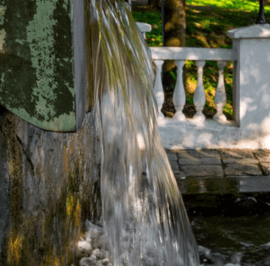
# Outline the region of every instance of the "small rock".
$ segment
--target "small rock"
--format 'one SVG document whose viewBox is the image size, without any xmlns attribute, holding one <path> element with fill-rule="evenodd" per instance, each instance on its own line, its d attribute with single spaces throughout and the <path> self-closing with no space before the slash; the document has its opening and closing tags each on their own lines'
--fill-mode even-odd
<svg viewBox="0 0 270 266">
<path fill-rule="evenodd" d="M 110 256 L 109 252 L 103 249 L 100 250 L 102 254 L 102 258 L 105 259 L 106 258 L 110 258 Z"/>
<path fill-rule="evenodd" d="M 86 224 L 87 232 L 86 231 L 85 236 L 88 240 L 90 237 L 92 245 L 92 249 L 94 249 L 99 248 L 97 249 L 103 248 L 101 247 L 107 248 L 107 244 L 103 229 L 102 227 L 93 224 L 88 220 L 86 220 Z"/>
<path fill-rule="evenodd" d="M 89 258 L 90 260 L 95 261 L 98 259 L 96 257 L 93 253 Z"/>
<path fill-rule="evenodd" d="M 254 244 L 247 243 L 243 242 L 238 242 L 245 247 L 248 247 L 246 248 L 254 246 Z"/>
<path fill-rule="evenodd" d="M 262 265 L 268 265 L 266 266 L 270 265 L 270 257 L 264 259 L 264 264 Z"/>
<path fill-rule="evenodd" d="M 198 248 L 199 253 L 201 258 L 204 262 L 209 262 L 207 261 L 208 259 L 211 263 L 212 261 L 212 257 L 211 250 L 205 247 L 199 245 Z M 203 257 L 204 257 L 207 259 L 206 261 Z"/>
<path fill-rule="evenodd" d="M 88 241 L 79 241 L 77 244 L 77 255 L 85 255 L 83 256 L 90 255 L 91 253 L 92 247 L 90 242 Z"/>
<path fill-rule="evenodd" d="M 243 258 L 243 253 L 239 252 L 237 252 L 233 254 L 231 258 L 231 262 L 235 264 L 240 264 L 241 262 L 242 256 Z"/>
<path fill-rule="evenodd" d="M 260 246 L 262 247 L 270 247 L 270 242 L 267 243 L 262 245 Z"/>
<path fill-rule="evenodd" d="M 100 249 L 95 249 L 94 251 L 93 249 L 92 255 L 96 256 L 97 259 L 101 259 L 102 257 L 102 253 Z"/>
<path fill-rule="evenodd" d="M 226 259 L 227 261 L 227 256 L 224 255 L 219 253 L 214 253 L 214 252 L 212 253 L 213 261 L 215 264 L 215 266 L 224 266 Z"/>
<path fill-rule="evenodd" d="M 107 266 L 110 262 L 111 261 L 107 258 L 106 258 L 102 260 L 103 265 Z"/>
<path fill-rule="evenodd" d="M 85 257 L 80 260 L 79 265 L 82 266 L 96 266 L 96 258 L 95 260 L 92 256 L 90 257 Z"/>
</svg>

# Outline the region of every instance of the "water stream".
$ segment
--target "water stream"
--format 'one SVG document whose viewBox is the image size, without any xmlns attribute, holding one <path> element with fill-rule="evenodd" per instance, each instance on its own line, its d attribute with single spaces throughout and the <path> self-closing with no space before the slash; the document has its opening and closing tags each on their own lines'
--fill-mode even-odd
<svg viewBox="0 0 270 266">
<path fill-rule="evenodd" d="M 91 43 L 91 62 L 87 62 L 92 66 L 95 105 L 93 110 L 96 116 L 97 125 L 101 138 L 102 161 L 101 166 L 101 182 L 103 227 L 113 260 L 115 266 L 121 265 L 136 266 L 142 265 L 163 266 L 199 266 L 199 260 L 197 247 L 180 193 L 166 154 L 160 139 L 157 123 L 157 107 L 153 92 L 153 84 L 154 76 L 151 59 L 144 39 L 136 25 L 126 3 L 112 0 L 88 0 L 87 4 L 89 11 Z"/>
</svg>

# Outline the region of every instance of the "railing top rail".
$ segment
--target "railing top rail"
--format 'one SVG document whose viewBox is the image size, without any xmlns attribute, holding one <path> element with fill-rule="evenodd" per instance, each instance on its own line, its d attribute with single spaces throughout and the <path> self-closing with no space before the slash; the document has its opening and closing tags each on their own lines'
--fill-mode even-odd
<svg viewBox="0 0 270 266">
<path fill-rule="evenodd" d="M 140 22 L 136 22 L 136 23 L 139 28 L 141 32 L 151 32 L 152 28 L 153 27 L 149 24 Z"/>
<path fill-rule="evenodd" d="M 232 49 L 210 48 L 204 48 L 184 47 L 150 47 L 152 54 L 152 59 L 157 60 L 207 60 L 220 61 L 218 60 L 231 61 L 229 60 L 236 61 L 237 59 L 237 55 L 236 51 Z"/>
</svg>

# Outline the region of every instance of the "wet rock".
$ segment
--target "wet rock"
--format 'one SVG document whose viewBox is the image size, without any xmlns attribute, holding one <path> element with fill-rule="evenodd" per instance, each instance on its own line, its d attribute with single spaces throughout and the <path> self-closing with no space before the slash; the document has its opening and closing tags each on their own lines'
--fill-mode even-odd
<svg viewBox="0 0 270 266">
<path fill-rule="evenodd" d="M 215 254 L 213 251 L 212 255 L 213 261 L 217 262 L 218 261 L 223 262 L 221 263 L 225 264 L 225 261 L 229 258 L 225 255 L 220 253 L 215 252 Z"/>
<path fill-rule="evenodd" d="M 93 256 L 87 257 L 85 257 L 80 260 L 80 266 L 96 266 L 96 257 L 92 255 Z"/>
<path fill-rule="evenodd" d="M 254 244 L 247 243 L 243 242 L 239 242 L 239 244 L 243 245 L 243 247 L 244 249 L 249 248 L 254 246 Z"/>
<path fill-rule="evenodd" d="M 241 262 L 242 256 L 243 258 L 243 253 L 241 252 L 237 252 L 233 254 L 231 258 L 231 262 L 235 264 L 240 264 Z"/>
<path fill-rule="evenodd" d="M 95 257 L 96 256 L 97 259 L 101 259 L 102 257 L 102 253 L 100 249 L 95 249 L 95 251 L 94 249 L 92 253 Z"/>
<path fill-rule="evenodd" d="M 235 201 L 235 208 L 239 209 L 241 213 L 242 212 L 246 211 L 244 212 L 254 213 L 258 208 L 258 204 L 257 200 L 253 197 L 247 197 L 245 198 L 237 198 Z"/>
<path fill-rule="evenodd" d="M 199 245 L 198 248 L 200 258 L 200 262 L 203 263 L 212 263 L 213 261 L 211 250 L 205 247 Z"/>
<path fill-rule="evenodd" d="M 106 258 L 101 261 L 102 262 L 104 266 L 108 266 L 108 265 L 110 262 L 109 258 Z"/>
<path fill-rule="evenodd" d="M 270 257 L 266 258 L 265 258 L 263 262 L 263 265 L 267 265 L 266 266 L 270 265 Z"/>
<path fill-rule="evenodd" d="M 103 248 L 108 249 L 106 239 L 104 233 L 103 228 L 94 224 L 93 224 L 88 220 L 86 220 L 86 226 L 87 230 L 85 234 L 85 235 L 87 239 L 91 239 L 91 242 L 93 250 L 95 249 L 99 249 Z"/>
<path fill-rule="evenodd" d="M 270 250 L 270 246 L 268 246 L 268 242 L 267 244 L 261 245 L 258 249 L 254 250 L 253 251 L 252 253 L 250 252 L 245 253 L 241 262 L 241 265 L 244 266 L 248 266 L 250 265 L 255 266 L 268 265 L 265 263 L 268 263 L 270 259 L 269 258 Z"/>
<path fill-rule="evenodd" d="M 90 256 L 90 255 L 92 251 L 92 247 L 90 241 L 82 240 L 84 241 L 79 241 L 77 244 L 77 248 L 76 253 L 78 257 L 85 257 Z"/>
</svg>

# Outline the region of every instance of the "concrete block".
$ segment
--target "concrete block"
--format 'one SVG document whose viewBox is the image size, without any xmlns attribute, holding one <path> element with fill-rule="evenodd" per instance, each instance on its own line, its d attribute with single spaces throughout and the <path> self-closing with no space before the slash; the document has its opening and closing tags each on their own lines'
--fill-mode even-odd
<svg viewBox="0 0 270 266">
<path fill-rule="evenodd" d="M 257 164 L 241 163 L 230 163 L 225 166 L 225 175 L 228 176 L 242 176 L 249 175 L 258 176 L 262 175 L 262 172 L 260 170 L 258 165 Z"/>
<path fill-rule="evenodd" d="M 177 153 L 172 151 L 166 151 L 168 158 L 171 162 L 171 159 L 173 161 L 177 161 Z"/>
<path fill-rule="evenodd" d="M 221 158 L 223 162 L 223 163 L 227 164 L 228 163 L 247 163 L 254 164 L 258 163 L 258 161 L 254 156 L 252 150 L 239 150 L 235 149 L 229 150 L 231 149 L 224 149 L 226 150 L 221 150 Z"/>
<path fill-rule="evenodd" d="M 191 149 L 188 149 L 184 150 L 180 150 L 177 152 L 178 154 L 179 159 L 184 158 L 218 158 L 220 157 L 219 151 L 217 150 L 199 150 Z"/>
<path fill-rule="evenodd" d="M 178 161 L 180 165 L 202 165 L 200 164 L 209 165 L 221 165 L 221 160 L 218 158 L 182 158 L 178 160 Z"/>
<path fill-rule="evenodd" d="M 179 166 L 177 162 L 178 161 L 170 161 L 170 163 L 172 170 L 174 174 L 179 174 L 180 173 Z"/>
<path fill-rule="evenodd" d="M 270 163 L 260 163 L 260 164 L 262 168 L 263 174 L 269 176 L 270 176 Z"/>
<path fill-rule="evenodd" d="M 181 165 L 180 168 L 185 174 L 188 178 L 188 176 L 199 177 L 206 177 L 210 176 L 223 177 L 224 175 L 222 167 L 219 165 Z"/>
<path fill-rule="evenodd" d="M 258 160 L 260 162 L 264 163 L 265 162 L 269 162 L 270 164 L 270 151 L 268 150 L 258 150 L 254 151 L 255 158 L 256 157 Z"/>
</svg>

